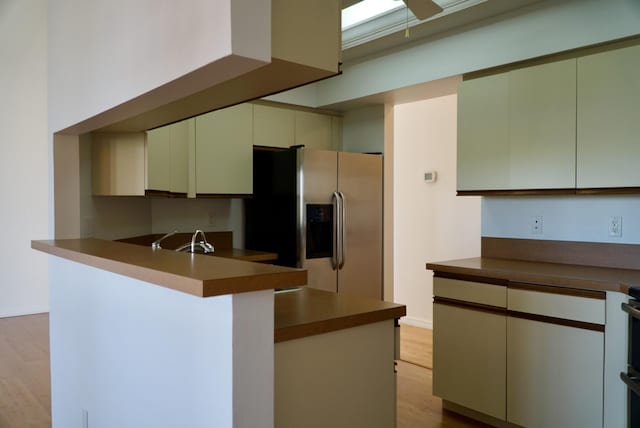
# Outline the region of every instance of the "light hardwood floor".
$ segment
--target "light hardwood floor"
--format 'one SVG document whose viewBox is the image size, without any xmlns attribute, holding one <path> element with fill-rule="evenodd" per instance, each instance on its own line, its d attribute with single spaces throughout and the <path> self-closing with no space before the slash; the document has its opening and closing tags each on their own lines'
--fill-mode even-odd
<svg viewBox="0 0 640 428">
<path fill-rule="evenodd" d="M 46 428 L 51 426 L 50 402 L 49 343 L 48 314 L 41 314 L 12 318 L 0 318 L 0 428 Z M 404 325 L 401 328 L 401 357 L 403 361 L 398 361 L 398 421 L 397 428 L 440 428 L 479 427 L 483 425 L 449 412 L 443 412 L 440 399 L 431 395 L 432 371 L 425 367 L 431 367 L 432 331 Z"/>
</svg>

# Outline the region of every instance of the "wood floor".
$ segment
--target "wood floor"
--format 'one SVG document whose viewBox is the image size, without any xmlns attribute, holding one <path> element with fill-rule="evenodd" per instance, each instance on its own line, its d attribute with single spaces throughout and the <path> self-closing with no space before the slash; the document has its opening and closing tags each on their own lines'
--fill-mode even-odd
<svg viewBox="0 0 640 428">
<path fill-rule="evenodd" d="M 0 428 L 46 428 L 51 426 L 50 407 L 49 339 L 48 314 L 40 314 L 13 318 L 0 318 Z M 478 427 L 483 425 L 449 412 L 442 412 L 441 399 L 431 396 L 432 368 L 432 338 L 430 330 L 402 325 L 401 330 L 401 359 L 398 363 L 398 419 L 397 428 L 441 428 Z"/>
</svg>

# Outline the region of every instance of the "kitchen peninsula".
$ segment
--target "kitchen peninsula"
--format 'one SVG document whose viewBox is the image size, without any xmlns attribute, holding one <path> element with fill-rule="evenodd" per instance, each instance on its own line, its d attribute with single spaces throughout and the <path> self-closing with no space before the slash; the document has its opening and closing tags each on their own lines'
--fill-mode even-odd
<svg viewBox="0 0 640 428">
<path fill-rule="evenodd" d="M 385 427 L 395 419 L 394 321 L 405 314 L 405 306 L 345 297 L 316 290 L 300 290 L 274 295 L 273 289 L 305 285 L 306 271 L 196 254 L 181 253 L 125 243 L 92 239 L 66 240 L 32 241 L 32 247 L 50 255 L 51 299 L 50 323 L 52 390 L 52 415 L 55 425 L 69 427 L 97 427 L 160 426 L 219 427 L 272 426 L 274 419 L 279 427 L 294 426 L 313 412 L 326 412 L 328 402 L 310 402 L 291 413 L 290 399 L 308 397 L 306 392 L 333 397 L 345 393 L 366 408 L 375 401 L 362 401 L 360 389 L 353 394 L 343 390 L 326 392 L 349 378 L 338 374 L 349 368 L 352 378 L 370 378 L 364 398 L 375 396 L 378 424 Z M 353 426 L 353 421 L 365 414 L 360 409 L 344 408 L 332 417 L 344 418 L 331 426 Z M 317 386 L 297 383 L 296 379 L 309 379 L 314 376 L 325 376 Z M 374 352 L 364 360 L 361 351 Z"/>
</svg>

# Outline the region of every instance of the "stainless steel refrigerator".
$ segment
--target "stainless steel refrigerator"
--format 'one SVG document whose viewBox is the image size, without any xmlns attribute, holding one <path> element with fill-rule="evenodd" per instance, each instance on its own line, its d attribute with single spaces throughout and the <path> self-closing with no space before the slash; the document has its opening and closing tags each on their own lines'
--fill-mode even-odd
<svg viewBox="0 0 640 428">
<path fill-rule="evenodd" d="M 308 286 L 325 290 L 371 298 L 382 299 L 382 218 L 383 198 L 382 155 L 312 150 L 298 147 L 282 151 L 256 147 L 254 151 L 254 195 L 246 201 L 245 220 L 245 247 L 249 249 L 279 253 L 277 264 L 308 269 Z"/>
</svg>

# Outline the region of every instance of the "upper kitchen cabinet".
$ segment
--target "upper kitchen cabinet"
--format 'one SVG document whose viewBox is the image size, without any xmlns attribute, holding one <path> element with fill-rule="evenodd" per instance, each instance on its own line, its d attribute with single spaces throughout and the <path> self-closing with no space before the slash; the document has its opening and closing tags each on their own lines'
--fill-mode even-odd
<svg viewBox="0 0 640 428">
<path fill-rule="evenodd" d="M 259 104 L 255 104 L 253 108 L 254 145 L 286 148 L 295 145 L 295 111 L 291 109 L 277 107 Z"/>
<path fill-rule="evenodd" d="M 333 149 L 332 116 L 306 111 L 295 111 L 295 145 L 305 145 L 305 148 L 323 150 L 329 150 Z"/>
<path fill-rule="evenodd" d="M 189 191 L 189 154 L 193 149 L 195 137 L 194 125 L 195 119 L 189 119 L 178 123 L 154 129 L 147 132 L 147 190 L 152 191 L 168 192 L 174 194 L 181 194 L 186 195 Z"/>
<path fill-rule="evenodd" d="M 245 103 L 221 110 L 215 111 L 195 118 L 196 195 L 252 195 L 253 187 L 252 149 L 253 145 L 253 105 Z"/>
<path fill-rule="evenodd" d="M 465 81 L 459 86 L 458 101 L 458 191 L 478 193 L 497 191 L 564 189 L 575 187 L 576 61 L 572 59 L 519 69 L 503 73 Z"/>
<path fill-rule="evenodd" d="M 457 163 L 457 187 L 459 191 L 477 191 L 491 189 L 504 189 L 509 188 L 509 168 L 508 111 L 508 74 L 505 73 L 463 82 L 458 87 L 458 140 Z"/>
<path fill-rule="evenodd" d="M 509 73 L 509 105 L 510 189 L 562 189 L 575 187 L 576 121 L 576 60 L 572 59 L 516 70 Z"/>
<path fill-rule="evenodd" d="M 146 140 L 144 131 L 135 133 L 94 133 L 92 137 L 92 190 L 94 195 L 105 196 L 145 196 L 145 150 Z"/>
<path fill-rule="evenodd" d="M 460 85 L 458 93 L 458 191 L 478 193 L 497 191 L 563 189 L 575 187 L 576 113 L 576 60 L 572 59 L 513 70 L 508 72 L 465 81 Z"/>
<path fill-rule="evenodd" d="M 577 134 L 577 189 L 640 187 L 640 169 L 638 165 L 640 158 L 640 108 L 638 104 L 640 97 L 640 45 L 620 49 L 587 56 L 578 59 Z"/>
</svg>

